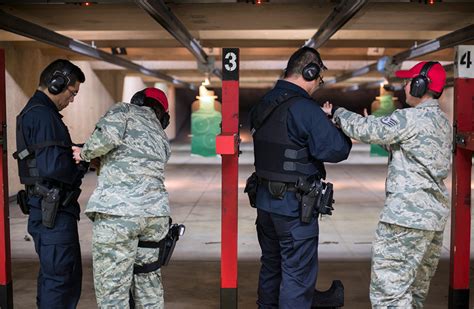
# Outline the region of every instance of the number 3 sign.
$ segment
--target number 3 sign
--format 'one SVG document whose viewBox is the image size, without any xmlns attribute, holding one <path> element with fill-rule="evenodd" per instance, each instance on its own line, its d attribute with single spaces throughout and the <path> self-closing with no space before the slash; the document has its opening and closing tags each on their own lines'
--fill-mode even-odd
<svg viewBox="0 0 474 309">
<path fill-rule="evenodd" d="M 456 78 L 474 78 L 474 45 L 460 45 L 456 47 L 456 54 L 454 63 L 455 67 L 454 73 Z"/>
<path fill-rule="evenodd" d="M 223 80 L 238 80 L 239 78 L 239 49 L 237 48 L 224 48 L 223 51 L 223 59 L 222 57 L 223 65 Z"/>
</svg>

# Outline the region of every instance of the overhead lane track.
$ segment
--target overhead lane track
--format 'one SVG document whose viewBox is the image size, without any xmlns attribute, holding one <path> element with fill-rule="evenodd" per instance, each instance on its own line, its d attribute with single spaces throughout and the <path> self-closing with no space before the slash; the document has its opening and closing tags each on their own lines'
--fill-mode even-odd
<svg viewBox="0 0 474 309">
<path fill-rule="evenodd" d="M 135 0 L 136 3 L 143 9 L 178 41 L 193 54 L 202 68 L 222 79 L 222 70 L 214 68 L 214 61 L 211 60 L 195 38 L 190 33 L 181 21 L 177 18 L 166 4 L 161 0 Z"/>
<path fill-rule="evenodd" d="M 155 70 L 151 70 L 126 59 L 114 55 L 95 48 L 83 42 L 70 38 L 38 25 L 9 14 L 0 9 L 0 28 L 13 33 L 23 36 L 63 49 L 110 63 L 135 71 L 139 72 L 145 75 L 152 76 L 168 82 L 195 90 L 197 89 L 195 85 L 185 82 Z"/>
<path fill-rule="evenodd" d="M 474 40 L 474 24 L 470 25 L 435 39 L 431 40 L 407 50 L 399 53 L 391 57 L 382 57 L 376 62 L 351 72 L 345 73 L 335 77 L 335 78 L 326 82 L 325 85 L 338 83 L 351 78 L 367 74 L 368 72 L 379 71 L 384 72 L 388 66 L 395 66 L 400 65 L 404 61 L 419 57 L 441 50 L 455 46 L 467 41 Z"/>
<path fill-rule="evenodd" d="M 307 41 L 304 46 L 313 48 L 317 49 L 321 47 L 340 29 L 369 1 L 367 0 L 343 0 L 336 6 L 332 12 L 321 25 L 318 29 L 314 36 Z"/>
</svg>

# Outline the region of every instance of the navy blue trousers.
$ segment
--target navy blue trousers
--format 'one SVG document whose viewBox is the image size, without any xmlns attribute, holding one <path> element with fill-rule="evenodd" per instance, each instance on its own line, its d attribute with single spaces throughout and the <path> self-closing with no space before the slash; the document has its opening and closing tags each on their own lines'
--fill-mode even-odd
<svg viewBox="0 0 474 309">
<path fill-rule="evenodd" d="M 39 257 L 40 263 L 40 267 L 37 282 L 37 307 L 41 309 L 72 309 L 76 308 L 81 294 L 82 278 L 82 271 L 81 256 L 76 217 L 69 213 L 63 212 L 58 212 L 56 219 L 54 228 L 50 229 L 46 228 L 41 222 L 41 209 L 31 207 L 28 225 L 28 232 L 32 235 L 35 245 L 35 249 Z"/>
<path fill-rule="evenodd" d="M 318 237 L 319 231 L 317 217 L 308 224 L 301 223 L 299 218 L 289 217 L 270 213 L 259 209 L 256 223 L 259 242 L 262 252 L 258 291 L 258 308 L 263 309 L 275 308 L 286 309 L 292 308 L 305 309 L 311 308 L 318 270 Z"/>
</svg>

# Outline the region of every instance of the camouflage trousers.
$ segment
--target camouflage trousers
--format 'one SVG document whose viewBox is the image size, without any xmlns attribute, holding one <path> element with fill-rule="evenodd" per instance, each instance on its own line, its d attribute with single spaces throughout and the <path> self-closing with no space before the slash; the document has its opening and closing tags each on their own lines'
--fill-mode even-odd
<svg viewBox="0 0 474 309">
<path fill-rule="evenodd" d="M 387 308 L 423 308 L 423 304 L 428 292 L 430 282 L 436 270 L 442 249 L 443 231 L 431 231 L 409 228 L 387 223 L 379 222 L 376 232 L 376 238 L 373 245 L 370 291 L 371 306 L 378 309 Z"/>
<path fill-rule="evenodd" d="M 129 295 L 131 290 L 135 304 L 135 308 L 164 308 L 163 288 L 160 269 L 147 273 L 133 274 L 134 264 L 139 265 L 149 264 L 158 260 L 159 248 L 144 248 L 138 247 L 138 241 L 159 241 L 165 237 L 169 228 L 169 217 L 135 217 L 115 216 L 96 212 L 93 224 L 92 250 L 93 260 L 94 284 L 98 307 L 110 309 L 129 309 Z"/>
</svg>

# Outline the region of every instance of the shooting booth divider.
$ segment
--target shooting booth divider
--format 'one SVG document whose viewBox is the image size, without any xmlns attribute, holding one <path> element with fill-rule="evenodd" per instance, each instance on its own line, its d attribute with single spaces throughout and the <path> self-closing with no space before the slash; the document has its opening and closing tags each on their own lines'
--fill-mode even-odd
<svg viewBox="0 0 474 309">
<path fill-rule="evenodd" d="M 222 83 L 222 117 L 221 134 L 216 137 L 216 152 L 222 156 L 222 187 L 221 240 L 221 283 L 220 308 L 225 309 L 236 309 L 238 300 L 237 293 L 237 251 L 238 229 L 238 167 L 239 145 L 240 140 L 239 135 L 239 48 L 224 48 L 222 54 L 222 70 L 223 74 Z"/>
</svg>

